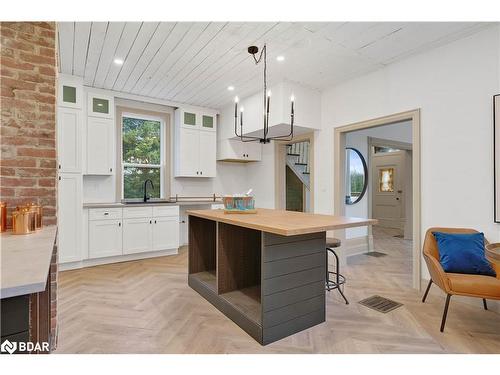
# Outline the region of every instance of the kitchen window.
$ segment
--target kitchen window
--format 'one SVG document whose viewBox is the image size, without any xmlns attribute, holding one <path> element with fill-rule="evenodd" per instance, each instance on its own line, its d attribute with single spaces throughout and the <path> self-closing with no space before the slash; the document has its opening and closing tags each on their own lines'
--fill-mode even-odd
<svg viewBox="0 0 500 375">
<path fill-rule="evenodd" d="M 148 184 L 148 195 L 153 198 L 165 198 L 166 150 L 166 126 L 163 118 L 149 115 L 123 112 L 121 116 L 121 133 L 122 143 L 121 147 L 122 169 L 121 171 L 122 199 L 132 199 L 143 198 L 144 190 L 143 192 L 144 183 L 148 178 L 153 182 L 154 190 Z"/>
</svg>

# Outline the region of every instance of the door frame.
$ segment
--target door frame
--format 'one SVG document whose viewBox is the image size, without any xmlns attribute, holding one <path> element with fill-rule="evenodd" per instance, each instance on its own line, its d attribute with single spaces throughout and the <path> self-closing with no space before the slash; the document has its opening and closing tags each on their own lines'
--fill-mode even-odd
<svg viewBox="0 0 500 375">
<path fill-rule="evenodd" d="M 274 141 L 275 172 L 275 208 L 281 210 L 285 210 L 286 206 L 286 195 L 285 191 L 286 183 L 286 144 L 295 143 L 305 141 L 309 141 L 309 151 L 310 173 L 310 212 L 314 212 L 314 136 L 314 132 L 310 132 L 310 133 L 294 136 L 291 141 Z"/>
<path fill-rule="evenodd" d="M 412 151 L 414 146 L 410 143 L 399 141 L 379 138 L 373 137 L 368 137 L 368 154 L 367 156 L 368 174 L 369 177 L 372 171 L 373 161 L 373 155 L 372 150 L 373 146 L 388 146 L 400 149 L 408 153 L 409 152 L 411 153 L 411 158 L 413 158 Z M 368 179 L 367 197 L 368 209 L 368 217 L 372 217 L 373 213 L 373 194 L 374 190 L 373 180 L 373 176 Z M 369 235 L 372 235 L 372 227 L 369 227 Z M 406 221 L 408 220 L 408 216 L 405 210 Z M 405 199 L 404 204 L 406 205 L 407 198 L 405 194 Z M 406 155 L 408 158 L 408 154 Z M 410 176 L 411 178 L 414 176 Z M 406 239 L 406 231 L 405 234 Z M 412 194 L 413 197 L 413 191 Z"/>
<path fill-rule="evenodd" d="M 346 133 L 358 130 L 373 128 L 405 121 L 411 121 L 412 125 L 412 182 L 413 204 L 412 211 L 413 233 L 412 270 L 412 280 L 413 288 L 420 290 L 421 276 L 421 254 L 420 252 L 421 244 L 421 165 L 420 160 L 421 156 L 420 109 L 416 109 L 341 126 L 334 129 L 334 179 L 333 183 L 334 189 L 333 211 L 336 216 L 345 216 L 345 159 Z M 345 239 L 345 229 L 335 231 L 335 236 L 341 239 Z M 369 238 L 371 238 L 371 226 L 368 226 Z"/>
</svg>

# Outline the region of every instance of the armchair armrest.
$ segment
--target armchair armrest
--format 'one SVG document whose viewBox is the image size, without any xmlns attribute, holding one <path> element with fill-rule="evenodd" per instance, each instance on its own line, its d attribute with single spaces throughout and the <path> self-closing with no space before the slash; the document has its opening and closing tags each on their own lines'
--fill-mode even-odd
<svg viewBox="0 0 500 375">
<path fill-rule="evenodd" d="M 427 264 L 430 275 L 433 282 L 438 285 L 441 289 L 447 293 L 451 291 L 448 278 L 446 274 L 441 265 L 437 259 L 424 253 L 424 258 Z"/>
</svg>

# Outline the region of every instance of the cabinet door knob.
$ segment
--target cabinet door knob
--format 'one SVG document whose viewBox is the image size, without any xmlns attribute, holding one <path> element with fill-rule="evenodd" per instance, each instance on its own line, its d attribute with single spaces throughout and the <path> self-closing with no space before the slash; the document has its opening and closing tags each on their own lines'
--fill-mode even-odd
<svg viewBox="0 0 500 375">
<path fill-rule="evenodd" d="M 202 171 L 200 173 L 202 176 Z"/>
<path fill-rule="evenodd" d="M 58 167 L 58 169 L 61 169 L 61 164 L 59 164 Z"/>
<path fill-rule="evenodd" d="M 199 173 L 197 170 L 196 174 L 198 175 Z"/>
<path fill-rule="evenodd" d="M 118 226 L 121 226 L 121 222 L 120 223 L 119 221 Z"/>
<path fill-rule="evenodd" d="M 155 219 L 154 223 L 156 224 L 157 222 Z"/>
<path fill-rule="evenodd" d="M 148 221 L 151 223 L 149 224 L 152 224 L 152 220 Z"/>
<path fill-rule="evenodd" d="M 112 168 L 110 168 L 110 172 L 112 172 Z"/>
<path fill-rule="evenodd" d="M 61 180 L 61 176 L 58 177 L 59 181 Z"/>
</svg>

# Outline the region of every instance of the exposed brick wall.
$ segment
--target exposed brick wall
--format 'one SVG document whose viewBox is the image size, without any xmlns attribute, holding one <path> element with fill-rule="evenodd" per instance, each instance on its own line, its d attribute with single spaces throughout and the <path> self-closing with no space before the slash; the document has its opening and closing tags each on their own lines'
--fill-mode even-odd
<svg viewBox="0 0 500 375">
<path fill-rule="evenodd" d="M 1 150 L 0 173 L 0 200 L 6 202 L 10 211 L 17 205 L 29 202 L 35 202 L 42 205 L 44 210 L 44 224 L 56 224 L 56 132 L 55 114 L 56 96 L 56 49 L 55 22 L 0 22 L 1 45 L 0 64 L 1 69 L 0 76 L 1 94 L 0 98 L 1 118 L 1 133 L 0 144 Z"/>
<path fill-rule="evenodd" d="M 6 202 L 10 213 L 15 206 L 30 202 L 35 202 L 43 206 L 44 214 L 43 220 L 45 225 L 56 224 L 56 47 L 56 24 L 52 22 L 0 22 L 0 29 L 0 88 L 1 130 L 0 145 L 1 149 L 0 160 L 0 200 Z M 50 312 L 51 322 L 50 326 L 52 349 L 56 345 L 57 321 L 57 246 L 55 246 L 50 269 Z"/>
</svg>

